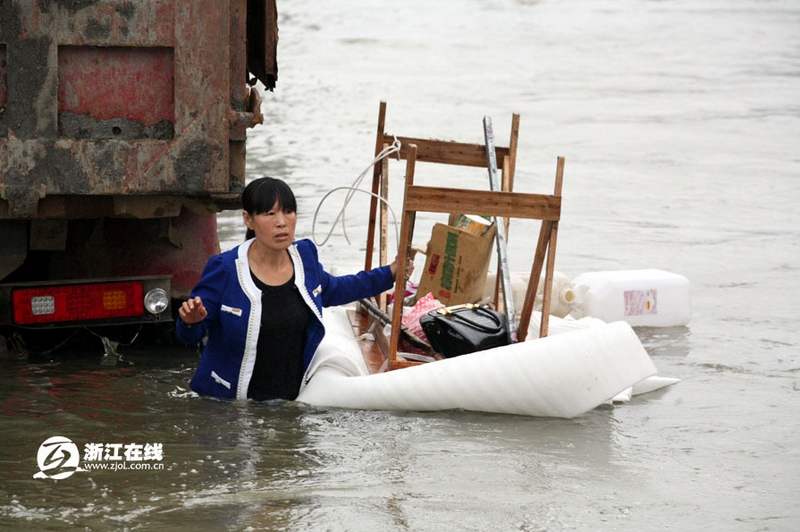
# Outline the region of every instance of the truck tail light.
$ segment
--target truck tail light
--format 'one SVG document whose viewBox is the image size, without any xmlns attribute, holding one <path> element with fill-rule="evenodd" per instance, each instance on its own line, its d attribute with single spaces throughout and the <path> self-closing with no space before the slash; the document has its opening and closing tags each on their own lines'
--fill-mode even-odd
<svg viewBox="0 0 800 532">
<path fill-rule="evenodd" d="M 144 312 L 143 293 L 143 286 L 142 282 L 121 282 L 38 287 L 13 290 L 12 295 L 14 323 L 20 325 L 51 323 L 141 316 Z"/>
</svg>

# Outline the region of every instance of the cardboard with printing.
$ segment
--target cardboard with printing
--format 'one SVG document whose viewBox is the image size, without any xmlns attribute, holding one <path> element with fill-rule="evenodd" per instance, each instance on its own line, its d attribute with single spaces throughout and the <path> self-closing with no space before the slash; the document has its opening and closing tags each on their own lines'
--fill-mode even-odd
<svg viewBox="0 0 800 532">
<path fill-rule="evenodd" d="M 449 225 L 438 223 L 433 227 L 430 241 L 428 245 L 426 260 L 417 293 L 420 298 L 431 292 L 434 297 L 447 306 L 476 302 L 481 299 L 491 257 L 496 227 L 492 224 L 483 235 L 477 235 Z"/>
</svg>

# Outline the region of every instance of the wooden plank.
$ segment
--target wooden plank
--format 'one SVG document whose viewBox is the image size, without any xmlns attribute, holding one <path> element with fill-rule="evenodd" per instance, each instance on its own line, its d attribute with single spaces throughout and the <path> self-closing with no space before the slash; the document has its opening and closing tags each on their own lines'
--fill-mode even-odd
<svg viewBox="0 0 800 532">
<path fill-rule="evenodd" d="M 552 287 L 552 279 L 554 271 L 554 265 L 557 243 L 558 221 L 552 223 L 549 239 L 548 251 L 542 310 L 542 318 L 540 326 L 539 337 L 546 337 L 548 334 Z M 563 174 L 565 161 L 563 157 L 557 157 L 557 164 L 554 188 L 554 195 L 560 198 L 563 182 Z"/>
<path fill-rule="evenodd" d="M 554 196 L 561 197 L 562 188 L 563 184 L 563 178 L 565 162 L 565 158 L 560 156 L 557 159 L 557 165 L 555 181 L 554 190 Z"/>
<path fill-rule="evenodd" d="M 400 152 L 400 159 L 408 159 L 408 146 L 414 143 L 417 147 L 417 161 L 465 166 L 478 167 L 482 168 L 486 166 L 486 157 L 484 145 L 441 140 L 397 136 L 402 145 Z M 497 160 L 502 161 L 505 156 L 509 155 L 509 148 L 497 146 L 496 151 Z M 383 137 L 383 142 L 391 144 L 396 137 L 386 132 Z"/>
<path fill-rule="evenodd" d="M 520 118 L 520 114 L 514 113 L 512 116 L 512 120 L 509 145 L 509 155 L 503 159 L 503 191 L 509 192 L 513 192 L 518 144 Z M 508 238 L 509 226 L 510 219 L 506 217 L 506 238 Z"/>
<path fill-rule="evenodd" d="M 509 145 L 509 191 L 513 190 L 514 181 L 516 166 L 520 120 L 520 115 L 515 112 L 512 116 L 512 120 Z"/>
<path fill-rule="evenodd" d="M 513 185 L 512 176 L 510 168 L 511 162 L 511 157 L 505 156 L 502 162 L 502 172 L 501 176 L 502 180 L 501 190 L 505 192 L 513 192 Z M 509 227 L 511 218 L 509 217 L 504 217 L 505 227 L 505 237 L 508 238 L 510 229 Z"/>
<path fill-rule="evenodd" d="M 518 341 L 524 341 L 526 338 L 531 316 L 533 311 L 534 304 L 545 256 L 546 249 L 549 243 L 549 238 L 552 222 L 548 221 L 543 221 L 541 225 L 533 262 L 520 319 L 518 331 Z"/>
<path fill-rule="evenodd" d="M 408 207 L 407 203 L 409 195 L 409 190 L 413 185 L 416 157 L 416 146 L 411 144 L 406 166 L 405 194 L 403 216 L 395 276 L 395 282 L 391 332 L 389 347 L 389 369 L 396 368 L 398 347 L 402 315 L 402 304 L 405 287 L 405 269 L 408 253 L 408 249 L 412 240 L 412 236 L 415 214 Z"/>
<path fill-rule="evenodd" d="M 374 245 L 374 236 L 376 220 L 377 200 L 374 196 L 378 194 L 381 175 L 381 170 L 382 166 L 375 164 L 373 170 L 373 177 L 371 190 L 373 195 L 370 201 L 370 207 L 368 223 L 366 248 L 365 267 L 365 271 L 371 270 L 372 264 Z M 381 101 L 379 105 L 379 112 L 375 148 L 375 157 L 377 157 L 381 150 L 384 143 L 384 136 L 386 109 L 386 102 Z"/>
<path fill-rule="evenodd" d="M 561 198 L 548 195 L 489 191 L 436 187 L 411 186 L 406 189 L 405 210 L 446 213 L 459 212 L 477 214 L 488 216 L 504 216 L 555 221 L 559 219 Z"/>
<path fill-rule="evenodd" d="M 537 289 L 543 266 L 545 255 L 550 245 L 555 246 L 557 238 L 553 238 L 552 222 L 542 222 L 526 294 L 525 301 L 521 315 L 518 337 L 519 341 L 524 341 L 526 337 Z M 560 198 L 562 188 L 564 167 L 565 162 L 563 157 L 558 157 L 554 189 L 556 197 Z M 549 317 L 542 320 L 545 325 L 544 329 L 540 326 L 540 334 L 546 331 L 549 321 Z M 554 262 L 555 254 L 554 249 L 552 255 Z M 548 255 L 548 264 L 550 261 L 550 255 Z"/>
<path fill-rule="evenodd" d="M 379 208 L 379 265 L 382 266 L 388 264 L 388 209 L 386 201 L 381 201 Z M 389 163 L 388 158 L 384 158 L 381 162 L 380 197 L 388 201 L 389 177 L 388 179 Z M 385 312 L 387 308 L 387 298 L 386 294 L 381 294 L 378 299 L 378 303 L 381 310 Z M 386 149 L 388 145 L 384 144 L 382 149 Z"/>
<path fill-rule="evenodd" d="M 548 335 L 549 320 L 552 292 L 552 282 L 556 249 L 558 222 L 552 222 L 549 238 L 549 243 L 548 247 L 542 309 L 542 317 L 540 325 L 539 337 L 542 338 Z"/>
</svg>

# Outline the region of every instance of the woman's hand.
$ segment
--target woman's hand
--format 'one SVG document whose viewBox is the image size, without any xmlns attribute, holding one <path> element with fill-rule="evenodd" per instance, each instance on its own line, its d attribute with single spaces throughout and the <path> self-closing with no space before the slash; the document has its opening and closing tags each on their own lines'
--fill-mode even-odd
<svg viewBox="0 0 800 532">
<path fill-rule="evenodd" d="M 208 313 L 200 297 L 194 297 L 182 303 L 182 304 L 178 312 L 181 319 L 186 325 L 193 325 L 203 320 L 208 314 Z"/>
<path fill-rule="evenodd" d="M 411 276 L 414 270 L 414 258 L 418 250 L 411 248 L 407 257 L 407 261 L 405 269 L 405 274 L 406 280 Z M 393 277 L 396 278 L 397 264 L 398 257 L 396 256 L 394 260 L 390 265 L 390 269 Z"/>
</svg>

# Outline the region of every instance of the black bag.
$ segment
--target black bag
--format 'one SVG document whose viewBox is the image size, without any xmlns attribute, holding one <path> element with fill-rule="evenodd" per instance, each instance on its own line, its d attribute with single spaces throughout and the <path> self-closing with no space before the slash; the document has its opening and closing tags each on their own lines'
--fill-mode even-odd
<svg viewBox="0 0 800 532">
<path fill-rule="evenodd" d="M 420 323 L 433 349 L 446 357 L 451 357 L 509 344 L 506 317 L 486 306 L 468 304 L 442 308 L 432 311 L 421 317 Z"/>
</svg>

